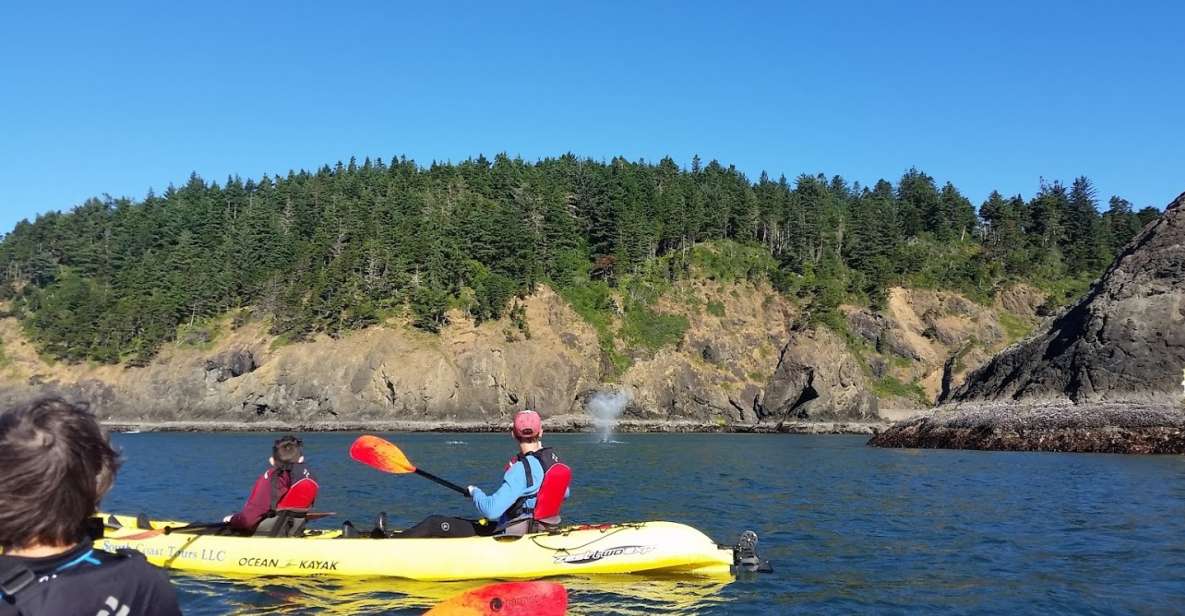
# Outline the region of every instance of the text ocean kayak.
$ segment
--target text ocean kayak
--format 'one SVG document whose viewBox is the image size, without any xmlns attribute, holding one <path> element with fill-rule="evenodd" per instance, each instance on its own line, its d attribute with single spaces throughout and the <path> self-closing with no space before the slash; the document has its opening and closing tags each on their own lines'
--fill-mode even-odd
<svg viewBox="0 0 1185 616">
<path fill-rule="evenodd" d="M 248 537 L 184 532 L 152 533 L 137 527 L 136 517 L 101 514 L 111 522 L 96 546 L 105 550 L 128 548 L 141 552 L 155 565 L 180 570 L 249 575 L 310 575 L 368 577 L 394 577 L 428 581 L 484 579 L 532 579 L 551 576 L 630 573 L 669 574 L 716 577 L 732 577 L 735 549 L 718 545 L 700 531 L 680 523 L 663 522 L 572 527 L 520 537 L 485 537 L 430 539 L 343 537 L 338 529 L 300 538 Z M 182 521 L 153 521 L 152 528 L 186 526 Z"/>
</svg>

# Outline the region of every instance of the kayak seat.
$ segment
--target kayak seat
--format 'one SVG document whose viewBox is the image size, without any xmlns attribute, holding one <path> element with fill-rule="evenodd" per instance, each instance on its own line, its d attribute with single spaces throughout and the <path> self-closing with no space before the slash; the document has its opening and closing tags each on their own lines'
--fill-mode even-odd
<svg viewBox="0 0 1185 616">
<path fill-rule="evenodd" d="M 498 538 L 509 537 L 517 537 L 529 534 L 544 532 L 548 532 L 559 528 L 562 521 L 561 516 L 556 515 L 547 518 L 537 519 L 527 516 L 508 521 L 504 527 L 494 536 Z"/>
<path fill-rule="evenodd" d="M 255 529 L 253 536 L 274 537 L 300 537 L 307 522 L 307 515 L 310 509 L 284 508 L 278 508 L 274 515 L 264 518 Z"/>
<path fill-rule="evenodd" d="M 562 523 L 561 511 L 562 505 L 568 494 L 572 476 L 570 467 L 560 461 L 549 467 L 536 494 L 535 506 L 522 515 L 506 522 L 498 534 L 505 536 L 521 536 L 526 534 L 550 531 L 558 527 Z"/>
<path fill-rule="evenodd" d="M 305 478 L 295 482 L 291 487 L 275 505 L 277 510 L 284 509 L 309 509 L 313 507 L 319 490 L 318 484 L 311 479 Z"/>
<path fill-rule="evenodd" d="M 389 535 L 387 527 L 387 513 L 384 511 L 378 514 L 376 521 L 375 526 L 370 533 L 370 538 L 387 538 Z"/>
<path fill-rule="evenodd" d="M 572 477 L 571 468 L 561 462 L 553 465 L 546 473 L 537 494 L 537 500 L 533 512 L 533 518 L 537 521 L 548 523 L 554 518 L 554 524 L 558 524 L 561 507 L 568 493 Z"/>
</svg>

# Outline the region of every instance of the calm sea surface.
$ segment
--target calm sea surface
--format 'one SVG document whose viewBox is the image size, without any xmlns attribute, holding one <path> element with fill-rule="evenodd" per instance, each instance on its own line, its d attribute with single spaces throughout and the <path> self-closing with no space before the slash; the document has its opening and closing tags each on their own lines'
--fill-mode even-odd
<svg viewBox="0 0 1185 616">
<path fill-rule="evenodd" d="M 732 543 L 743 529 L 758 531 L 762 555 L 774 561 L 775 573 L 740 578 L 730 584 L 632 578 L 558 580 L 569 586 L 572 614 L 702 613 L 706 614 L 859 613 L 1042 613 L 1157 614 L 1185 612 L 1185 457 L 1131 457 L 1108 455 L 883 450 L 864 447 L 864 437 L 835 436 L 625 434 L 604 445 L 589 435 L 553 435 L 546 438 L 574 468 L 575 478 L 565 519 L 578 522 L 669 520 L 691 524 L 721 542 Z M 142 433 L 115 436 L 126 462 L 104 509 L 210 522 L 238 508 L 265 466 L 275 434 Z M 443 598 L 478 585 L 320 579 L 228 579 L 175 573 L 174 577 L 186 614 L 418 613 Z M 370 528 L 376 513 L 386 511 L 393 526 L 408 526 L 430 513 L 473 515 L 464 499 L 420 477 L 385 475 L 350 461 L 345 453 L 356 433 L 303 434 L 308 460 L 323 486 L 317 509 L 340 513 L 320 527 L 351 520 L 360 528 Z M 455 481 L 494 488 L 515 445 L 507 435 L 467 434 L 388 434 L 420 467 Z"/>
</svg>

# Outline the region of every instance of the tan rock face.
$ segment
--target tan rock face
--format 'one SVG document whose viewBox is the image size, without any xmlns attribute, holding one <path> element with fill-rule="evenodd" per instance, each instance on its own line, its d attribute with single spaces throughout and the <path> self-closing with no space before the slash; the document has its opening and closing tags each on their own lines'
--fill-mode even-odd
<svg viewBox="0 0 1185 616">
<path fill-rule="evenodd" d="M 883 409 L 927 406 L 947 391 L 961 384 L 968 373 L 1010 342 L 1002 320 L 1009 319 L 1014 326 L 1028 327 L 1037 322 L 1037 310 L 1045 301 L 1045 296 L 1039 291 L 1023 284 L 1004 288 L 991 306 L 980 305 L 956 293 L 923 289 L 890 288 L 886 309 L 880 315 L 859 307 L 843 307 L 849 330 L 863 348 L 862 353 L 871 379 L 917 389 L 921 396 L 910 397 L 888 395 L 891 387 L 877 387 Z"/>
<path fill-rule="evenodd" d="M 145 368 L 50 366 L 33 357 L 9 368 L 0 397 L 8 401 L 50 391 L 88 400 L 100 415 L 132 419 L 284 419 L 304 421 L 340 418 L 433 419 L 485 419 L 503 417 L 531 402 L 545 414 L 571 413 L 579 392 L 599 384 L 599 353 L 595 333 L 550 289 L 542 289 L 525 303 L 531 337 L 500 322 L 475 326 L 460 317 L 438 337 L 403 328 L 374 327 L 337 339 L 323 336 L 309 342 L 270 349 L 271 340 L 260 323 L 249 324 L 221 339 L 215 349 L 169 348 Z M 244 366 L 233 365 L 249 353 L 253 369 L 230 376 Z M 3 330 L 7 341 L 15 324 L 8 319 Z"/>
<path fill-rule="evenodd" d="M 317 421 L 414 420 L 497 421 L 530 404 L 546 415 L 582 414 L 585 397 L 606 387 L 626 390 L 632 398 L 625 417 L 640 420 L 685 419 L 717 424 L 798 421 L 857 421 L 877 418 L 879 408 L 918 406 L 921 400 L 886 392 L 874 385 L 884 377 L 920 385 L 930 399 L 988 357 L 992 344 L 1004 345 L 996 317 L 1001 301 L 1028 310 L 1041 303 L 1022 292 L 1002 297 L 996 308 L 982 307 L 950 293 L 895 288 L 883 315 L 859 308 L 845 308 L 854 343 L 828 330 L 801 328 L 795 303 L 764 284 L 699 280 L 677 283 L 653 309 L 687 317 L 688 329 L 680 342 L 655 352 L 632 349 L 630 369 L 615 377 L 602 354 L 595 331 L 554 292 L 544 286 L 524 302 L 528 332 L 503 321 L 476 325 L 461 313 L 451 314 L 451 323 L 438 336 L 419 332 L 401 323 L 387 323 L 335 339 L 324 335 L 308 342 L 278 346 L 260 321 L 232 329 L 228 318 L 212 345 L 202 347 L 168 346 L 145 368 L 52 364 L 39 358 L 14 319 L 0 319 L 6 361 L 0 365 L 0 405 L 51 392 L 89 401 L 101 416 L 127 420 Z"/>
<path fill-rule="evenodd" d="M 634 399 L 629 414 L 648 417 L 688 417 L 703 420 L 756 423 L 761 391 L 775 370 L 778 356 L 786 342 L 797 308 L 766 284 L 723 284 L 710 281 L 694 281 L 681 284 L 659 303 L 658 310 L 687 316 L 689 325 L 682 342 L 675 349 L 663 349 L 652 357 L 640 358 L 621 379 Z"/>
<path fill-rule="evenodd" d="M 1002 290 L 997 296 L 995 304 L 997 308 L 1002 309 L 1016 315 L 1023 315 L 1036 316 L 1046 300 L 1044 293 L 1033 287 L 1022 284 L 1010 286 Z"/>
</svg>

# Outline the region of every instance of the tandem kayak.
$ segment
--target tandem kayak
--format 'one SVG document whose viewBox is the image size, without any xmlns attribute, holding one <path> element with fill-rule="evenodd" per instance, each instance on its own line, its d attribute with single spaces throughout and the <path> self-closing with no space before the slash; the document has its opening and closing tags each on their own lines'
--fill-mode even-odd
<svg viewBox="0 0 1185 616">
<path fill-rule="evenodd" d="M 166 527 L 179 528 L 188 525 L 182 521 L 152 521 L 147 525 L 158 531 L 146 530 L 136 517 L 102 514 L 108 528 L 94 544 L 103 550 L 132 549 L 143 553 L 154 565 L 179 570 L 228 574 L 367 577 L 393 577 L 427 581 L 445 581 L 491 579 L 533 579 L 553 576 L 619 573 L 731 577 L 739 561 L 736 548 L 719 545 L 698 530 L 687 525 L 660 521 L 639 523 L 574 526 L 518 537 L 429 538 L 397 538 L 343 537 L 341 530 L 313 531 L 302 537 L 282 538 L 205 534 L 195 531 L 159 532 Z"/>
</svg>

